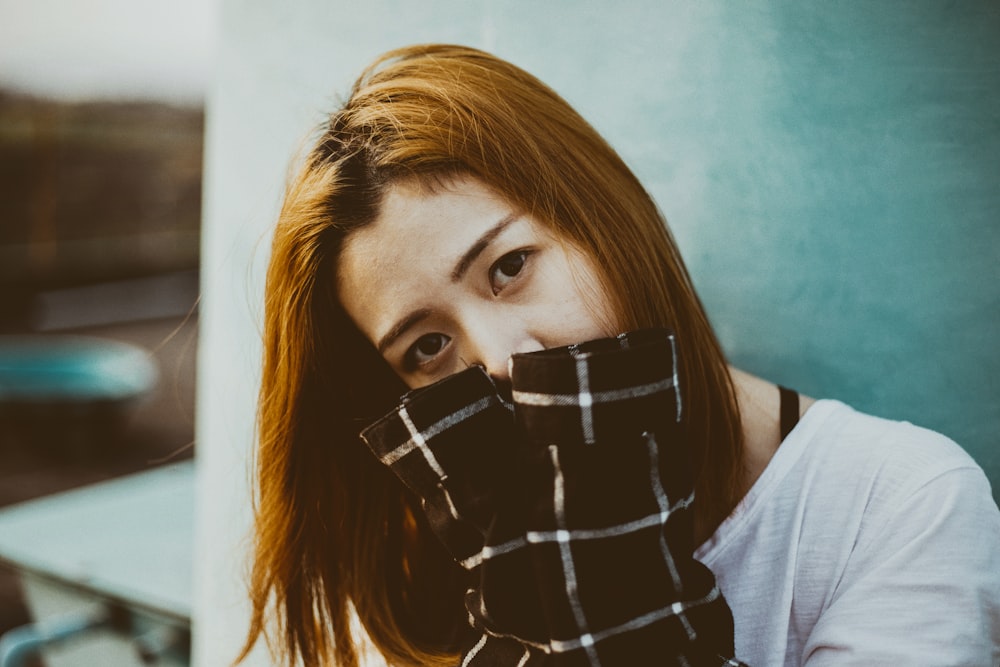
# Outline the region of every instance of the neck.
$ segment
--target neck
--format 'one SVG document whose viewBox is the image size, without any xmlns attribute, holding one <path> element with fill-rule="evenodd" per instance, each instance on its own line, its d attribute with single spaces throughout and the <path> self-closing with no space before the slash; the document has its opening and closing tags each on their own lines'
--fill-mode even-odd
<svg viewBox="0 0 1000 667">
<path fill-rule="evenodd" d="M 741 468 L 742 472 L 736 496 L 736 503 L 742 500 L 763 473 L 781 444 L 780 421 L 780 397 L 777 385 L 730 366 L 729 370 L 732 378 L 740 413 L 743 441 Z M 696 512 L 694 520 L 696 544 L 700 544 L 711 536 L 726 517 L 707 517 Z M 800 394 L 799 416 L 803 415 L 815 400 Z"/>
</svg>

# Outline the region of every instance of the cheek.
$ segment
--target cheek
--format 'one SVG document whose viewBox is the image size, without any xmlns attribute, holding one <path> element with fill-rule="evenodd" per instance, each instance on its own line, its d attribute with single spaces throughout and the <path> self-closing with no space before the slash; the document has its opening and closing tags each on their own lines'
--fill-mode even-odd
<svg viewBox="0 0 1000 667">
<path fill-rule="evenodd" d="M 577 251 L 567 251 L 566 255 L 567 267 L 577 300 L 580 306 L 587 314 L 601 334 L 607 336 L 613 336 L 621 332 L 616 316 L 617 309 L 613 300 L 601 281 L 599 272 L 593 262 L 585 255 Z"/>
<path fill-rule="evenodd" d="M 594 290 L 577 292 L 576 299 L 573 305 L 575 330 L 574 335 L 575 340 L 570 342 L 580 342 L 617 335 L 619 332 L 613 323 L 613 316 L 603 299 L 599 290 Z"/>
<path fill-rule="evenodd" d="M 618 331 L 611 302 L 597 277 L 597 273 L 583 255 L 573 252 L 565 252 L 546 279 L 545 288 L 550 290 L 549 307 L 541 316 L 560 332 L 561 344 L 575 343 L 596 338 L 617 335 Z"/>
<path fill-rule="evenodd" d="M 622 332 L 616 320 L 615 311 L 612 302 L 600 282 L 594 280 L 581 283 L 578 288 L 578 292 L 581 304 L 590 316 L 596 327 L 606 336 L 612 336 Z"/>
</svg>

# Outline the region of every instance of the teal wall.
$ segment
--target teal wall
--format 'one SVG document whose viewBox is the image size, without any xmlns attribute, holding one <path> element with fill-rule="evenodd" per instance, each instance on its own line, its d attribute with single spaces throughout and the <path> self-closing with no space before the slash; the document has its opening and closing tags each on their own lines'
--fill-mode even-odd
<svg viewBox="0 0 1000 667">
<path fill-rule="evenodd" d="M 712 197 L 726 203 L 716 211 L 722 224 L 705 224 L 691 261 L 697 282 L 736 363 L 815 395 L 841 398 L 864 410 L 938 429 L 961 443 L 989 472 L 996 492 L 1000 484 L 1000 106 L 1000 2 L 840 2 L 807 9 L 803 4 L 782 3 L 769 11 L 734 17 L 733 42 L 755 53 L 752 62 L 731 61 L 735 103 L 720 116 L 709 145 L 721 156 L 711 177 Z M 754 25 L 764 13 L 771 30 L 740 30 Z M 747 105 L 754 120 L 752 131 L 740 122 Z"/>
<path fill-rule="evenodd" d="M 989 473 L 996 493 L 1000 486 L 1000 102 L 1000 3 L 989 1 L 939 2 L 907 0 L 869 2 L 627 3 L 611 15 L 594 5 L 559 15 L 567 28 L 553 31 L 551 23 L 519 21 L 517 31 L 500 28 L 497 49 L 548 80 L 595 122 L 646 182 L 666 214 L 726 348 L 735 364 L 818 397 L 836 397 L 870 413 L 906 420 L 946 433 L 967 449 Z"/>
</svg>

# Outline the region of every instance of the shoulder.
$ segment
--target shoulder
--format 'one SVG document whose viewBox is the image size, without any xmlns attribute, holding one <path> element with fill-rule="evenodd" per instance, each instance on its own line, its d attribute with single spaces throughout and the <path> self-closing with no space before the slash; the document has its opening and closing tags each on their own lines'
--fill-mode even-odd
<svg viewBox="0 0 1000 667">
<path fill-rule="evenodd" d="M 939 579 L 942 575 L 978 578 L 977 570 L 992 573 L 979 583 L 992 588 L 992 595 L 1000 596 L 1000 514 L 987 478 L 978 464 L 954 441 L 936 432 L 907 423 L 865 415 L 841 403 L 827 400 L 817 402 L 782 447 L 790 447 L 784 454 L 787 468 L 769 506 L 773 512 L 794 514 L 789 520 L 802 541 L 813 549 L 838 554 L 840 589 L 882 570 L 887 561 L 917 572 L 924 565 L 927 582 Z"/>
<path fill-rule="evenodd" d="M 940 664 L 994 664 L 1000 639 L 1000 515 L 982 470 L 961 447 L 943 435 L 908 423 L 865 415 L 837 401 L 821 400 L 813 404 L 781 446 L 743 502 L 695 555 L 714 570 L 735 615 L 738 646 L 761 664 L 775 664 L 775 656 L 791 656 L 795 664 L 923 664 L 929 655 L 942 656 Z"/>
<path fill-rule="evenodd" d="M 813 545 L 854 546 L 876 527 L 892 522 L 907 522 L 914 517 L 900 510 L 902 503 L 922 499 L 941 506 L 976 505 L 978 514 L 997 514 L 988 481 L 980 467 L 958 444 L 941 434 L 908 423 L 866 415 L 838 401 L 826 399 L 815 402 L 778 449 L 761 476 L 727 520 L 701 550 L 704 556 L 747 534 L 747 527 L 756 526 L 754 532 L 774 536 L 793 532 Z"/>
<path fill-rule="evenodd" d="M 951 645 L 955 661 L 981 665 L 995 659 L 1000 633 L 1000 515 L 985 474 L 964 450 L 945 436 L 911 424 L 867 416 L 838 403 L 819 402 L 824 418 L 809 440 L 804 460 L 818 463 L 817 471 L 831 473 L 826 511 L 851 529 L 841 534 L 842 561 L 824 599 L 823 610 L 811 634 L 806 651 L 821 663 L 848 650 L 881 658 L 908 656 L 896 664 L 910 664 L 909 659 Z M 921 635 L 907 640 L 906 644 L 886 640 L 911 635 L 914 627 L 922 628 Z"/>
<path fill-rule="evenodd" d="M 856 525 L 859 552 L 867 548 L 885 549 L 883 530 L 911 526 L 917 531 L 932 515 L 949 516 L 949 520 L 962 525 L 978 522 L 983 526 L 993 526 L 1000 535 L 1000 516 L 987 478 L 979 465 L 956 443 L 942 434 L 906 422 L 890 420 L 861 413 L 840 402 L 826 400 L 815 403 L 803 421 L 805 431 L 797 444 L 801 451 L 801 466 L 818 501 L 828 503 L 827 511 L 840 514 Z"/>
<path fill-rule="evenodd" d="M 990 484 L 981 468 L 964 449 L 946 436 L 910 423 L 884 419 L 863 414 L 838 403 L 825 426 L 817 435 L 815 444 L 831 446 L 831 454 L 823 458 L 828 466 L 846 469 L 865 489 L 867 517 L 862 526 L 860 549 L 864 547 L 864 537 L 872 541 L 868 548 L 884 549 L 891 536 L 907 525 L 928 539 L 926 532 L 937 521 L 947 521 L 952 528 L 940 527 L 930 535 L 953 535 L 965 525 L 969 540 L 985 531 L 992 533 L 978 543 L 996 548 L 1000 537 L 1000 511 L 993 499 Z"/>
<path fill-rule="evenodd" d="M 928 488 L 946 488 L 953 486 L 958 479 L 973 478 L 980 480 L 989 496 L 989 484 L 979 465 L 956 443 L 944 435 L 907 422 L 890 420 L 861 413 L 838 401 L 821 400 L 811 407 L 793 436 L 799 438 L 786 444 L 800 447 L 806 463 L 824 468 L 827 476 L 841 483 L 854 479 L 853 485 L 864 485 L 873 499 L 899 500 Z"/>
</svg>

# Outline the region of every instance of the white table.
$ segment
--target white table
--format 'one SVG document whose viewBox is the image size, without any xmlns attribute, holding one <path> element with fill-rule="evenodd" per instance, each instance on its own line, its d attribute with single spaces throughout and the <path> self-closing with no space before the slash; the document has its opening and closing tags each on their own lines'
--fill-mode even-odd
<svg viewBox="0 0 1000 667">
<path fill-rule="evenodd" d="M 20 572 L 29 608 L 39 624 L 51 624 L 67 618 L 112 609 L 115 623 L 84 633 L 44 652 L 48 667 L 76 665 L 142 665 L 134 638 L 141 636 L 148 647 L 161 641 L 181 640 L 182 648 L 163 655 L 155 665 L 184 665 L 188 659 L 182 643 L 189 636 L 192 600 L 192 569 L 194 510 L 194 466 L 189 461 L 38 499 L 0 510 L 0 563 Z"/>
</svg>

